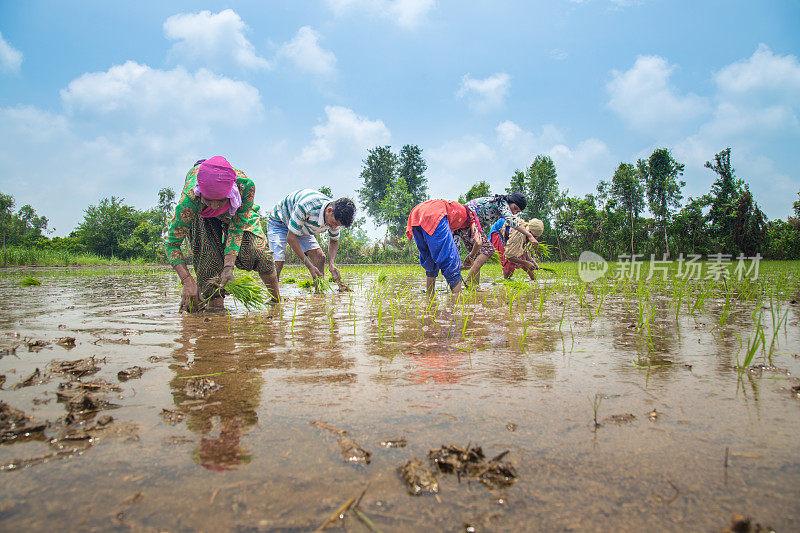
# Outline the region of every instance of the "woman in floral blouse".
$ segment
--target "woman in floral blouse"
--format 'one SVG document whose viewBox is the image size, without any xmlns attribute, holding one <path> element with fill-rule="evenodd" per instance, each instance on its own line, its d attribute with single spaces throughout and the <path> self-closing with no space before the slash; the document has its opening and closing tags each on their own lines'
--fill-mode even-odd
<svg viewBox="0 0 800 533">
<path fill-rule="evenodd" d="M 188 173 L 165 243 L 167 257 L 180 278 L 183 287 L 180 310 L 199 310 L 202 303 L 214 290 L 208 283 L 211 278 L 219 276 L 221 286 L 234 279 L 233 267 L 257 272 L 275 300 L 279 299 L 278 282 L 272 257 L 260 222 L 259 207 L 253 204 L 255 193 L 255 183 L 241 171 L 233 169 L 223 156 L 217 156 L 198 161 Z M 197 281 L 192 277 L 180 248 L 182 240 L 187 237 L 191 245 Z M 223 309 L 223 296 L 210 299 L 211 309 Z"/>
<path fill-rule="evenodd" d="M 478 250 L 474 248 L 465 259 L 464 268 L 470 267 L 467 278 L 469 284 L 480 285 L 480 269 L 492 256 L 495 251 L 488 233 L 493 224 L 500 218 L 504 218 L 508 221 L 510 226 L 524 234 L 528 241 L 538 246 L 538 242 L 526 227 L 519 225 L 519 220 L 514 216 L 526 208 L 528 202 L 521 193 L 515 192 L 507 195 L 497 195 L 470 200 L 466 205 L 469 209 L 473 211 L 480 223 L 483 235 L 482 244 Z M 472 244 L 465 240 L 468 250 Z"/>
</svg>

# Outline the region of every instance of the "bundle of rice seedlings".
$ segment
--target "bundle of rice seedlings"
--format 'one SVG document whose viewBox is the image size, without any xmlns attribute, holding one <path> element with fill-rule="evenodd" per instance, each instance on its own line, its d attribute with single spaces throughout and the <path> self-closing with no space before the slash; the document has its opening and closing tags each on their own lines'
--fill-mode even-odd
<svg viewBox="0 0 800 533">
<path fill-rule="evenodd" d="M 312 280 L 310 279 L 305 279 L 299 282 L 298 281 L 298 286 L 302 288 L 309 289 L 313 288 L 316 293 L 320 293 L 327 292 L 331 291 L 331 286 L 329 282 L 322 277 L 317 277 Z"/>
<path fill-rule="evenodd" d="M 222 288 L 219 287 L 219 277 L 214 278 L 208 283 L 218 286 L 206 301 L 214 297 L 221 295 L 223 290 L 226 295 L 232 296 L 234 300 L 239 302 L 249 311 L 267 306 L 271 298 L 266 288 L 261 285 L 249 274 L 244 274 L 229 282 Z"/>
<path fill-rule="evenodd" d="M 536 251 L 536 255 L 541 259 L 546 260 L 550 258 L 552 249 L 550 245 L 543 243 L 539 243 L 539 247 Z"/>
<path fill-rule="evenodd" d="M 292 277 L 288 277 L 290 278 L 285 278 L 283 281 L 284 283 L 291 284 L 297 283 L 297 279 L 296 279 Z"/>
<path fill-rule="evenodd" d="M 29 275 L 28 275 L 20 281 L 21 285 L 26 286 L 37 286 L 41 285 L 41 281 Z"/>
<path fill-rule="evenodd" d="M 377 283 L 383 283 L 387 281 L 388 277 L 387 273 L 385 270 L 381 270 L 378 275 L 376 279 Z"/>
<path fill-rule="evenodd" d="M 323 277 L 318 277 L 314 279 L 314 284 L 315 292 L 318 293 L 329 292 L 332 290 L 330 282 Z"/>
</svg>

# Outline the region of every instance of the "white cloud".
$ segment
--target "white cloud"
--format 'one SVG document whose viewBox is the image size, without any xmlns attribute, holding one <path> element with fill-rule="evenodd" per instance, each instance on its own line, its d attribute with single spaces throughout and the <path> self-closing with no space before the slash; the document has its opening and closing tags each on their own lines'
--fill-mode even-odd
<svg viewBox="0 0 800 533">
<path fill-rule="evenodd" d="M 338 15 L 342 15 L 348 12 L 357 11 L 365 12 L 371 15 L 378 15 L 392 20 L 404 29 L 413 29 L 425 22 L 428 13 L 436 4 L 435 0 L 325 0 L 329 7 Z"/>
<path fill-rule="evenodd" d="M 507 156 L 518 162 L 521 169 L 524 161 L 531 161 L 536 154 L 545 153 L 553 146 L 564 142 L 564 135 L 554 125 L 543 125 L 540 135 L 524 130 L 514 122 L 506 120 L 498 125 L 495 130 L 498 142 Z"/>
<path fill-rule="evenodd" d="M 776 55 L 762 42 L 750 58 L 738 61 L 724 68 L 713 76 L 721 93 L 727 98 L 735 98 L 750 99 L 755 96 L 760 97 L 770 96 L 770 100 L 777 100 L 796 105 L 800 102 L 800 64 L 797 57 L 793 55 L 781 56 Z"/>
<path fill-rule="evenodd" d="M 455 198 L 466 191 L 475 183 L 484 179 L 490 184 L 492 192 L 499 193 L 505 190 L 514 171 L 527 168 L 537 155 L 546 155 L 552 158 L 557 169 L 561 189 L 570 189 L 571 194 L 582 195 L 594 191 L 598 180 L 611 175 L 616 163 L 605 143 L 597 139 L 586 139 L 571 147 L 566 144 L 560 131 L 551 125 L 544 125 L 538 134 L 524 129 L 510 121 L 503 121 L 496 127 L 494 141 L 487 141 L 471 136 L 445 142 L 438 147 L 427 151 L 432 196 Z"/>
<path fill-rule="evenodd" d="M 190 73 L 181 67 L 167 71 L 155 69 L 131 61 L 102 72 L 88 73 L 74 80 L 61 92 L 65 113 L 51 113 L 31 106 L 0 108 L 0 166 L 5 170 L 0 182 L 0 190 L 15 196 L 19 205 L 27 203 L 50 218 L 59 235 L 65 235 L 81 220 L 83 208 L 113 194 L 142 209 L 152 207 L 156 202 L 155 191 L 162 187 L 179 187 L 184 174 L 196 159 L 216 153 L 229 154 L 234 165 L 242 165 L 242 136 L 251 135 L 263 110 L 258 91 L 248 84 L 215 75 L 205 70 Z"/>
<path fill-rule="evenodd" d="M 506 73 L 496 73 L 484 79 L 473 78 L 468 74 L 463 76 L 460 87 L 457 93 L 457 97 L 462 98 L 467 98 L 472 108 L 480 112 L 501 108 L 507 95 L 510 85 L 511 76 Z"/>
<path fill-rule="evenodd" d="M 559 144 L 552 147 L 545 153 L 553 159 L 556 166 L 561 189 L 570 189 L 570 193 L 574 195 L 580 195 L 588 193 L 595 193 L 596 186 L 600 179 L 607 179 L 611 177 L 615 168 L 618 163 L 613 157 L 605 143 L 598 139 L 591 138 L 579 142 L 573 149 L 564 144 Z"/>
<path fill-rule="evenodd" d="M 123 65 L 112 66 L 107 72 L 87 73 L 69 83 L 60 93 L 68 112 L 104 115 L 123 116 L 135 123 L 179 123 L 187 129 L 197 124 L 222 123 L 233 123 L 250 120 L 261 113 L 263 109 L 258 90 L 250 84 L 219 76 L 202 69 L 193 74 L 180 67 L 167 71 L 155 69 L 129 60 Z"/>
<path fill-rule="evenodd" d="M 3 37 L 1 32 L 0 34 L 0 71 L 2 71 L 14 74 L 19 72 L 23 58 L 23 53 L 11 46 Z"/>
<path fill-rule="evenodd" d="M 268 69 L 272 67 L 267 60 L 257 55 L 253 46 L 244 35 L 248 28 L 237 13 L 230 9 L 227 9 L 215 14 L 206 10 L 196 13 L 184 13 L 171 16 L 163 24 L 164 32 L 167 39 L 177 41 L 170 50 L 170 56 L 177 60 L 197 65 L 224 69 L 231 64 L 246 69 Z"/>
<path fill-rule="evenodd" d="M 277 57 L 285 57 L 289 59 L 302 71 L 321 76 L 330 76 L 335 72 L 336 58 L 332 52 L 325 50 L 319 46 L 320 34 L 308 26 L 303 26 L 298 31 L 294 38 L 280 47 L 277 53 Z"/>
<path fill-rule="evenodd" d="M 713 76 L 718 90 L 717 103 L 714 119 L 703 128 L 709 134 L 731 136 L 735 135 L 762 136 L 777 133 L 798 132 L 798 113 L 800 113 L 800 64 L 797 57 L 792 55 L 780 56 L 774 54 L 766 45 L 761 44 L 751 57 L 736 62 L 727 66 Z"/>
<path fill-rule="evenodd" d="M 299 162 L 303 164 L 316 164 L 336 159 L 341 160 L 343 155 L 362 154 L 368 149 L 378 145 L 387 144 L 391 136 L 390 131 L 382 121 L 378 120 L 372 121 L 367 118 L 356 114 L 351 109 L 339 106 L 326 106 L 325 111 L 328 121 L 313 128 L 314 140 L 307 146 L 303 147 Z"/>
<path fill-rule="evenodd" d="M 654 135 L 663 135 L 665 131 L 674 132 L 683 126 L 702 117 L 710 109 L 706 100 L 693 94 L 681 96 L 668 80 L 676 67 L 669 65 L 664 58 L 657 56 L 639 56 L 632 68 L 624 72 L 612 71 L 612 79 L 607 85 L 610 99 L 607 105 L 613 111 L 628 125 L 637 130 Z"/>
</svg>

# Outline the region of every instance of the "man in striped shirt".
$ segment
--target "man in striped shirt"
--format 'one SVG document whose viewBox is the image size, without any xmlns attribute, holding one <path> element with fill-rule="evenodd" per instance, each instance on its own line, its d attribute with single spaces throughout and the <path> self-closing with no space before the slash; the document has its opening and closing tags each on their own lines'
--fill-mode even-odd
<svg viewBox="0 0 800 533">
<path fill-rule="evenodd" d="M 340 226 L 350 227 L 354 219 L 355 205 L 351 199 L 345 197 L 335 200 L 315 190 L 309 189 L 301 189 L 290 194 L 281 201 L 269 212 L 267 230 L 268 241 L 273 254 L 277 274 L 279 278 L 285 261 L 285 248 L 287 243 L 307 268 L 313 279 L 324 275 L 326 257 L 314 236 L 327 230 L 329 235 L 328 262 L 332 277 L 338 281 L 341 277 L 338 268 L 334 265 L 338 248 Z"/>
</svg>

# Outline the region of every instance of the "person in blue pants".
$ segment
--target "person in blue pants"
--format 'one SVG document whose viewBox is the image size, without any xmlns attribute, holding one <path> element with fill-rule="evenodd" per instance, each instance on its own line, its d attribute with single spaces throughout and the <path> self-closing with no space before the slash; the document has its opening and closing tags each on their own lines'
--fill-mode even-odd
<svg viewBox="0 0 800 533">
<path fill-rule="evenodd" d="M 454 233 L 459 235 L 464 240 L 464 233 L 468 233 L 474 246 L 480 247 L 482 242 L 479 222 L 472 211 L 457 202 L 435 199 L 419 204 L 412 209 L 407 223 L 406 234 L 409 239 L 413 239 L 418 248 L 420 265 L 425 269 L 427 281 L 426 288 L 429 295 L 433 295 L 436 280 L 441 270 L 453 293 L 459 293 L 462 287 L 461 268 L 461 259 L 454 238 Z"/>
</svg>

